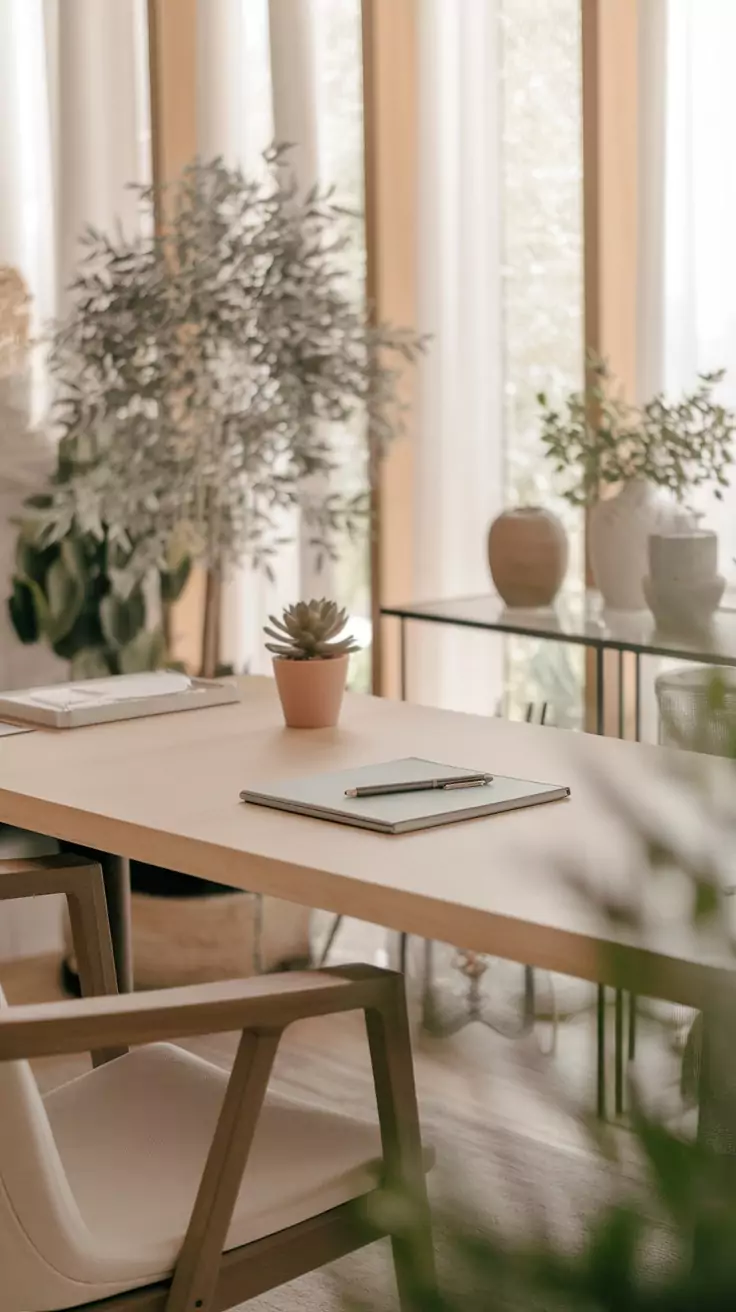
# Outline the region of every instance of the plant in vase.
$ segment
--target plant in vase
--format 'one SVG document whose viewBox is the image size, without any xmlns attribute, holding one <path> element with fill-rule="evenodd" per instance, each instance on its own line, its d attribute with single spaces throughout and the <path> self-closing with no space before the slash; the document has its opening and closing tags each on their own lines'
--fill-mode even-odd
<svg viewBox="0 0 736 1312">
<path fill-rule="evenodd" d="M 265 644 L 273 657 L 274 674 L 287 726 L 295 728 L 321 728 L 334 726 L 338 720 L 347 677 L 349 655 L 359 649 L 352 636 L 343 636 L 348 620 L 346 611 L 327 599 L 296 603 L 285 609 L 281 620 L 270 615 L 270 625 L 263 630 L 273 641 Z"/>
<path fill-rule="evenodd" d="M 265 568 L 299 523 L 317 557 L 334 554 L 338 535 L 354 532 L 369 512 L 368 471 L 404 424 L 398 384 L 405 365 L 415 361 L 424 344 L 413 332 L 373 323 L 369 308 L 352 293 L 348 273 L 349 223 L 329 191 L 299 196 L 288 166 L 288 151 L 278 146 L 265 154 L 265 177 L 253 180 L 217 161 L 192 164 L 164 197 L 156 187 L 140 191 L 143 205 L 168 215 L 163 226 L 133 239 L 88 230 L 86 253 L 71 288 L 72 311 L 54 338 L 49 364 L 57 396 L 55 419 L 61 437 L 59 467 L 44 504 L 29 508 L 41 550 L 79 536 L 104 542 L 125 557 L 121 586 L 170 567 L 171 553 L 203 565 L 207 576 L 200 673 L 214 675 L 218 662 L 221 587 L 228 570 L 247 559 Z M 349 485 L 343 470 L 359 466 L 366 474 L 359 491 Z"/>
<path fill-rule="evenodd" d="M 560 490 L 571 505 L 589 507 L 589 542 L 591 567 L 605 604 L 612 609 L 637 610 L 646 606 L 642 582 L 648 571 L 648 535 L 668 529 L 676 513 L 672 501 L 687 508 L 692 490 L 710 484 L 719 499 L 728 482 L 736 424 L 736 416 L 715 399 L 714 390 L 724 377 L 723 371 L 700 375 L 694 390 L 671 402 L 660 393 L 642 406 L 631 406 L 616 389 L 607 363 L 591 355 L 588 360 L 588 382 L 584 391 L 571 393 L 560 411 L 549 404 L 545 393 L 537 397 L 542 410 L 541 440 L 556 472 L 570 479 Z M 670 506 L 655 496 L 655 488 L 670 494 Z"/>
</svg>

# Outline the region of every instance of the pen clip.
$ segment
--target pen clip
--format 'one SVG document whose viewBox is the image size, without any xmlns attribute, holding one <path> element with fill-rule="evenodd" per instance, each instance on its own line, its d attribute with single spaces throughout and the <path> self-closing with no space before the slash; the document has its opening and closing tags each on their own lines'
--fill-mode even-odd
<svg viewBox="0 0 736 1312">
<path fill-rule="evenodd" d="M 491 781 L 488 779 L 477 779 L 472 781 L 458 780 L 459 781 L 441 785 L 442 791 L 447 791 L 474 788 L 484 786 Z"/>
</svg>

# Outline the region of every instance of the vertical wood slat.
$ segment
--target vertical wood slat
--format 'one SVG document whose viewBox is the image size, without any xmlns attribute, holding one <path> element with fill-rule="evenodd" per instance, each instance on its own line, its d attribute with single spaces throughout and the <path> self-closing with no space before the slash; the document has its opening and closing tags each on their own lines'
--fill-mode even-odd
<svg viewBox="0 0 736 1312">
<path fill-rule="evenodd" d="M 377 188 L 375 55 L 373 0 L 362 0 L 361 13 L 362 54 L 364 176 L 364 225 L 366 249 L 365 294 L 371 321 L 376 322 L 377 275 Z M 378 460 L 374 442 L 369 432 L 368 470 L 370 494 L 370 533 L 369 546 L 370 602 L 372 630 L 371 663 L 371 689 L 378 694 L 382 691 L 382 666 L 383 638 L 380 614 L 381 598 L 380 580 L 381 576 L 380 542 L 381 526 L 381 491 Z"/>
<path fill-rule="evenodd" d="M 195 157 L 197 149 L 196 104 L 196 54 L 197 0 L 148 0 L 149 49 L 152 155 L 155 182 L 165 183 L 176 179 L 184 166 Z"/>
<path fill-rule="evenodd" d="M 367 254 L 366 295 L 376 318 L 410 326 L 416 324 L 416 280 L 415 257 L 417 189 L 417 6 L 422 0 L 362 0 L 366 250 Z M 381 603 L 410 599 L 413 581 L 413 379 L 408 371 L 402 397 L 409 407 L 407 433 L 379 464 L 374 450 L 371 459 L 371 489 L 374 524 L 370 551 L 373 634 L 372 670 L 375 693 L 396 693 L 399 679 L 398 653 L 383 643 L 379 613 Z"/>
<path fill-rule="evenodd" d="M 584 279 L 584 315 L 585 349 L 606 358 L 630 400 L 636 395 L 638 252 L 637 248 L 638 130 L 638 20 L 640 0 L 581 0 L 582 48 Z M 609 659 L 606 666 L 605 732 L 618 733 L 619 666 Z M 595 728 L 595 654 L 587 651 L 585 669 L 585 729 Z M 633 734 L 634 665 L 627 657 L 622 664 L 625 729 Z M 593 583 L 588 554 L 586 521 L 586 587 Z"/>
<path fill-rule="evenodd" d="M 148 0 L 149 80 L 151 112 L 151 141 L 153 180 L 159 186 L 175 181 L 197 153 L 197 0 Z M 199 672 L 205 596 L 205 573 L 197 567 L 193 572 L 181 598 L 175 605 L 171 617 L 170 645 L 172 658 L 183 661 L 188 668 Z M 158 203 L 155 215 L 156 227 L 160 230 L 165 218 L 162 205 Z"/>
<path fill-rule="evenodd" d="M 600 191 L 599 166 L 599 0 L 581 0 L 582 78 L 583 219 L 584 285 L 584 352 L 586 360 L 589 351 L 601 354 L 600 291 L 600 220 L 599 213 Z M 584 680 L 584 728 L 595 732 L 597 692 L 596 656 L 594 650 L 586 649 Z M 585 587 L 592 587 L 593 579 L 589 556 L 588 515 L 586 510 L 584 530 Z"/>
</svg>

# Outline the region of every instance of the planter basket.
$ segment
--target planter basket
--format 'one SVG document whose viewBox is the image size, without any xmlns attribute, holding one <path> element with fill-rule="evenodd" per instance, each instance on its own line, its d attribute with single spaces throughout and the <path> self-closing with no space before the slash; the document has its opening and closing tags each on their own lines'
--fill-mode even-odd
<svg viewBox="0 0 736 1312">
<path fill-rule="evenodd" d="M 167 877 L 175 895 L 158 896 L 156 892 L 133 891 L 131 901 L 134 982 L 137 989 L 153 989 L 250 976 L 286 967 L 303 967 L 310 961 L 310 909 L 272 897 L 224 888 L 160 871 L 159 878 Z M 75 975 L 68 924 L 65 928 L 68 974 Z M 177 889 L 191 885 L 195 895 L 180 896 Z M 145 882 L 155 889 L 157 883 L 149 878 Z"/>
</svg>

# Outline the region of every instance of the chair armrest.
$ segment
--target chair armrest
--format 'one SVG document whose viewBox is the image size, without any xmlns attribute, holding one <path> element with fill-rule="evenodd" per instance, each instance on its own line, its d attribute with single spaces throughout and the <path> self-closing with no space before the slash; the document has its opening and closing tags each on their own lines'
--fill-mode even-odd
<svg viewBox="0 0 736 1312">
<path fill-rule="evenodd" d="M 72 852 L 63 852 L 39 857 L 4 858 L 0 860 L 0 901 L 55 894 L 74 895 L 85 889 L 85 881 L 89 881 L 99 870 L 99 864 L 88 857 Z"/>
<path fill-rule="evenodd" d="M 66 1002 L 8 1007 L 0 1012 L 0 1061 L 71 1053 L 227 1031 L 280 1032 L 295 1020 L 353 1010 L 381 1010 L 389 1005 L 401 976 L 366 965 L 309 972 L 297 972 L 126 995 L 96 997 Z"/>
</svg>

